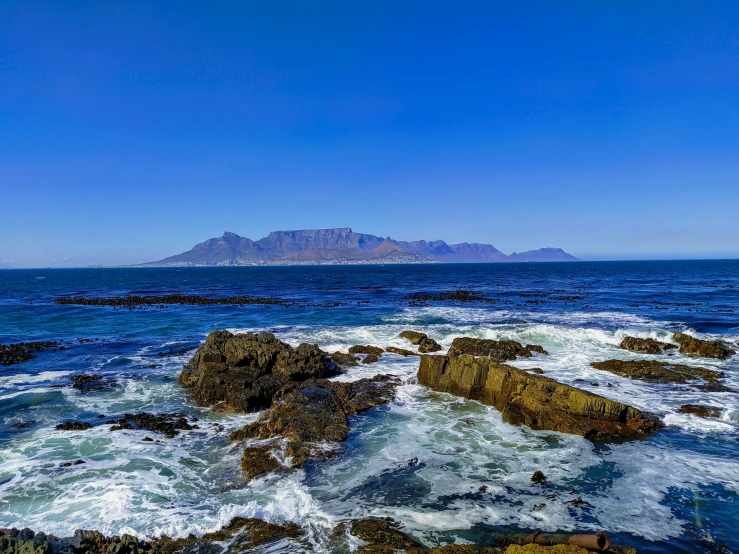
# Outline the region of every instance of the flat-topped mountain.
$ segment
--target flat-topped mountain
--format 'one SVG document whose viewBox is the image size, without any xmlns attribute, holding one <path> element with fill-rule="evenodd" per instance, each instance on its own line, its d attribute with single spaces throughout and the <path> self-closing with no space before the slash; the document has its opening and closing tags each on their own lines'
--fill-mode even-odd
<svg viewBox="0 0 739 554">
<path fill-rule="evenodd" d="M 507 255 L 488 244 L 471 243 L 449 244 L 443 241 L 398 241 L 373 235 L 353 232 L 351 228 L 276 231 L 256 241 L 228 232 L 217 238 L 213 238 L 196 245 L 189 251 L 154 262 L 142 264 L 148 266 L 264 265 L 376 263 L 463 263 L 575 261 L 579 259 L 558 248 L 546 248 Z"/>
</svg>

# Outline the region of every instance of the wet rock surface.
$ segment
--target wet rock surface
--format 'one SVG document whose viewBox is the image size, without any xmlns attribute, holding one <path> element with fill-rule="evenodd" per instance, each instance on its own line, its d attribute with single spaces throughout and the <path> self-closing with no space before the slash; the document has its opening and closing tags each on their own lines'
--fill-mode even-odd
<svg viewBox="0 0 739 554">
<path fill-rule="evenodd" d="M 84 394 L 95 391 L 103 390 L 115 384 L 116 380 L 108 378 L 98 374 L 89 374 L 84 372 L 72 376 L 69 378 L 73 388 Z"/>
<path fill-rule="evenodd" d="M 128 430 L 137 429 L 146 429 L 163 435 L 167 438 L 172 438 L 178 435 L 181 431 L 198 429 L 198 425 L 191 425 L 198 420 L 194 418 L 189 422 L 185 413 L 166 413 L 157 415 L 145 412 L 134 414 L 124 414 L 121 418 L 107 420 L 106 423 L 112 425 L 110 431 Z"/>
<path fill-rule="evenodd" d="M 654 360 L 614 360 L 590 363 L 593 368 L 629 378 L 648 382 L 663 383 L 684 384 L 692 380 L 702 380 L 710 384 L 720 384 L 719 379 L 724 377 L 724 373 L 700 367 L 694 367 L 681 364 L 676 364 Z"/>
<path fill-rule="evenodd" d="M 281 392 L 268 412 L 263 412 L 257 421 L 231 434 L 231 441 L 250 439 L 265 440 L 273 439 L 270 443 L 246 448 L 242 462 L 247 480 L 278 468 L 276 456 L 286 457 L 291 468 L 299 467 L 310 458 L 322 458 L 333 454 L 337 445 L 345 440 L 349 431 L 348 416 L 366 411 L 372 408 L 389 402 L 394 396 L 398 381 L 387 375 L 380 375 L 370 379 L 363 379 L 353 382 L 339 382 L 318 380 L 287 388 Z"/>
<path fill-rule="evenodd" d="M 418 351 L 422 353 L 431 353 L 441 351 L 442 347 L 433 339 L 426 337 L 421 340 L 418 345 Z"/>
<path fill-rule="evenodd" d="M 364 354 L 378 356 L 378 357 L 382 355 L 384 351 L 382 348 L 376 346 L 368 345 L 356 345 L 349 348 L 349 354 Z"/>
<path fill-rule="evenodd" d="M 234 335 L 227 331 L 213 331 L 181 372 L 179 382 L 183 387 L 192 389 L 196 402 L 202 406 L 210 406 L 219 410 L 241 412 L 253 412 L 270 406 L 274 395 L 286 386 L 313 378 L 324 378 L 340 373 L 339 367 L 331 361 L 329 356 L 315 345 L 302 344 L 294 348 L 268 333 Z"/>
<path fill-rule="evenodd" d="M 697 415 L 702 417 L 711 418 L 717 418 L 721 417 L 722 411 L 721 409 L 713 406 L 700 405 L 694 404 L 685 404 L 680 407 L 680 413 L 691 414 Z"/>
<path fill-rule="evenodd" d="M 94 426 L 87 422 L 71 421 L 67 421 L 56 425 L 56 430 L 67 431 L 82 431 L 90 429 Z"/>
<path fill-rule="evenodd" d="M 414 345 L 418 345 L 423 339 L 427 338 L 427 334 L 411 330 L 405 330 L 398 334 L 398 338 L 404 338 L 410 342 Z"/>
<path fill-rule="evenodd" d="M 419 356 L 419 353 L 404 349 L 391 346 L 388 346 L 385 351 L 391 353 L 406 357 L 411 356 Z"/>
<path fill-rule="evenodd" d="M 493 358 L 500 360 L 514 360 L 518 357 L 531 357 L 534 352 L 541 354 L 548 354 L 540 345 L 524 345 L 513 340 L 501 340 L 481 339 L 469 337 L 459 337 L 454 339 L 447 354 L 449 356 L 457 356 L 465 354 L 475 356 L 481 356 Z"/>
<path fill-rule="evenodd" d="M 679 352 L 686 355 L 719 359 L 725 359 L 737 353 L 723 342 L 716 340 L 712 341 L 699 339 L 683 333 L 675 333 L 672 338 L 677 343 L 680 345 Z"/>
<path fill-rule="evenodd" d="M 631 351 L 636 352 L 652 354 L 662 354 L 670 350 L 678 348 L 673 344 L 661 342 L 654 339 L 648 338 L 644 339 L 635 337 L 627 336 L 620 342 L 620 348 Z"/>
<path fill-rule="evenodd" d="M 529 373 L 489 358 L 477 358 L 466 355 L 455 357 L 422 355 L 418 376 L 419 383 L 436 391 L 454 394 L 492 406 L 500 411 L 505 421 L 515 424 L 524 424 L 534 429 L 550 430 L 580 435 L 592 439 L 611 439 L 645 435 L 657 431 L 661 425 L 657 417 L 627 405 L 555 381 L 546 377 Z"/>
<path fill-rule="evenodd" d="M 165 536 L 147 541 L 130 535 L 115 536 L 107 537 L 97 531 L 77 530 L 72 537 L 60 538 L 42 533 L 35 533 L 29 529 L 0 529 L 0 554 L 186 554 L 244 554 L 252 552 L 254 548 L 281 540 L 299 541 L 304 532 L 298 525 L 291 523 L 281 525 L 269 523 L 262 520 L 241 518 L 236 517 L 223 529 L 198 537 L 191 535 L 185 538 L 175 539 Z"/>
<path fill-rule="evenodd" d="M 42 342 L 27 342 L 15 343 L 4 345 L 0 345 L 0 365 L 5 366 L 9 366 L 28 361 L 36 357 L 34 353 L 47 349 L 60 347 L 61 343 L 54 341 L 44 341 Z"/>
<path fill-rule="evenodd" d="M 331 354 L 331 358 L 334 363 L 341 366 L 346 367 L 358 366 L 358 359 L 353 355 L 349 353 L 343 353 L 338 351 Z"/>
</svg>

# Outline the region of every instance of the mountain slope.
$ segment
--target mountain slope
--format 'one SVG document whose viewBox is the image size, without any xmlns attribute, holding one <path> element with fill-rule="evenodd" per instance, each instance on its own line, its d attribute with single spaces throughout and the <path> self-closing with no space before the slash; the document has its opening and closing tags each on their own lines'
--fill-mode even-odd
<svg viewBox="0 0 739 554">
<path fill-rule="evenodd" d="M 459 263 L 577 261 L 575 257 L 558 248 L 546 248 L 513 254 L 508 256 L 489 244 L 472 243 L 448 244 L 443 241 L 398 241 L 373 235 L 353 232 L 351 228 L 276 231 L 256 241 L 227 232 L 221 237 L 210 239 L 198 244 L 189 251 L 154 262 L 141 265 L 150 266 L 265 265 L 327 263 Z"/>
</svg>

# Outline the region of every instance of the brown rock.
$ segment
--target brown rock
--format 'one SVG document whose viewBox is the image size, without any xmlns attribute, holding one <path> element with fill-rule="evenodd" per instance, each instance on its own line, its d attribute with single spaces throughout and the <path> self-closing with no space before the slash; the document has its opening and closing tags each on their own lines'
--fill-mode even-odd
<svg viewBox="0 0 739 554">
<path fill-rule="evenodd" d="M 256 477 L 276 470 L 281 466 L 278 460 L 272 454 L 272 449 L 267 446 L 253 446 L 245 448 L 242 458 L 241 465 L 245 479 L 247 482 Z"/>
<path fill-rule="evenodd" d="M 681 405 L 679 412 L 684 413 L 697 415 L 703 417 L 717 418 L 721 416 L 722 410 L 719 408 L 712 406 L 701 405 L 691 404 Z"/>
<path fill-rule="evenodd" d="M 711 341 L 703 340 L 681 333 L 675 333 L 672 338 L 676 342 L 680 345 L 679 352 L 687 355 L 705 357 L 719 359 L 725 359 L 735 354 L 736 351 L 728 347 L 722 342 L 717 340 Z"/>
<path fill-rule="evenodd" d="M 412 344 L 417 345 L 424 339 L 427 338 L 427 334 L 410 330 L 406 330 L 397 335 L 401 338 L 409 340 Z"/>
<path fill-rule="evenodd" d="M 652 354 L 663 354 L 666 350 L 678 348 L 677 346 L 669 343 L 665 343 L 649 338 L 644 339 L 635 337 L 627 336 L 620 342 L 620 348 L 631 351 Z"/>
<path fill-rule="evenodd" d="M 358 366 L 358 360 L 354 355 L 337 351 L 331 354 L 332 361 L 338 365 L 346 367 L 354 366 Z"/>
<path fill-rule="evenodd" d="M 390 518 L 367 518 L 360 520 L 356 520 L 351 523 L 350 533 L 367 543 L 359 547 L 358 552 L 365 554 L 392 554 L 398 552 L 404 552 L 408 554 L 427 554 L 430 550 L 401 531 L 403 525 Z"/>
<path fill-rule="evenodd" d="M 531 374 L 493 359 L 462 355 L 458 357 L 440 356 L 422 356 L 418 376 L 420 383 L 436 391 L 446 392 L 494 406 L 509 423 L 524 424 L 534 429 L 544 429 L 575 434 L 594 439 L 605 439 L 643 435 L 655 432 L 661 426 L 656 416 L 626 405 L 555 381 L 543 376 Z"/>
<path fill-rule="evenodd" d="M 356 345 L 349 348 L 349 353 L 354 354 L 371 354 L 379 357 L 383 354 L 384 350 L 380 347 L 368 345 Z"/>
<path fill-rule="evenodd" d="M 302 344 L 295 349 L 268 333 L 234 335 L 227 331 L 213 331 L 181 372 L 179 380 L 183 387 L 192 389 L 197 403 L 202 406 L 214 406 L 218 409 L 239 412 L 251 412 L 267 407 L 272 403 L 273 396 L 284 386 L 309 379 L 332 376 L 339 372 L 326 353 L 320 350 L 316 345 Z"/>
<path fill-rule="evenodd" d="M 653 360 L 608 360 L 601 362 L 594 362 L 590 365 L 596 369 L 605 371 L 632 379 L 642 380 L 647 382 L 683 384 L 690 380 L 701 379 L 710 383 L 718 383 L 718 379 L 724 376 L 723 373 L 700 367 L 696 367 Z"/>
<path fill-rule="evenodd" d="M 441 351 L 442 347 L 434 340 L 430 338 L 426 337 L 419 342 L 418 347 L 419 352 L 424 353 L 429 353 Z"/>
<path fill-rule="evenodd" d="M 375 363 L 379 361 L 379 357 L 377 355 L 373 354 L 366 354 L 362 360 L 363 365 L 364 364 L 368 364 Z"/>
<path fill-rule="evenodd" d="M 573 545 L 564 545 L 544 546 L 536 544 L 529 544 L 525 545 L 511 545 L 506 549 L 504 554 L 590 554 L 590 551 Z"/>
<path fill-rule="evenodd" d="M 546 483 L 547 480 L 545 476 L 541 471 L 537 470 L 531 477 L 531 481 L 537 484 L 541 484 Z"/>
<path fill-rule="evenodd" d="M 540 345 L 524 345 L 512 340 L 503 340 L 499 341 L 488 339 L 480 339 L 469 337 L 459 337 L 454 339 L 450 348 L 447 354 L 449 356 L 458 356 L 464 354 L 489 357 L 501 360 L 514 360 L 518 357 L 531 357 L 533 352 L 548 354 Z"/>
<path fill-rule="evenodd" d="M 388 346 L 385 351 L 406 357 L 411 356 L 418 356 L 420 355 L 416 352 L 391 346 Z"/>
</svg>

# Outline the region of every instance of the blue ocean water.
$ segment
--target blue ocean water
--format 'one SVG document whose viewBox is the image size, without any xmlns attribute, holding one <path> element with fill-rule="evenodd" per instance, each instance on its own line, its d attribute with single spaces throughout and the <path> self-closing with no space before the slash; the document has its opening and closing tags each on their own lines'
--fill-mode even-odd
<svg viewBox="0 0 739 554">
<path fill-rule="evenodd" d="M 66 349 L 42 351 L 30 361 L 0 369 L 0 527 L 17 526 L 67 536 L 77 527 L 142 536 L 199 534 L 219 528 L 236 515 L 299 523 L 310 529 L 315 551 L 323 551 L 329 529 L 345 517 L 390 516 L 402 522 L 410 534 L 430 545 L 459 542 L 485 543 L 494 532 L 517 530 L 570 531 L 607 530 L 617 543 L 634 546 L 641 552 L 739 552 L 739 395 L 734 392 L 702 392 L 690 386 L 644 384 L 592 369 L 589 363 L 612 358 L 661 358 L 622 351 L 617 345 L 626 334 L 668 340 L 672 332 L 682 331 L 739 345 L 739 261 L 538 264 L 32 270 L 0 270 L 0 344 L 43 339 L 68 342 Z M 241 445 L 228 443 L 228 432 L 254 420 L 255 416 L 215 413 L 199 407 L 177 383 L 178 372 L 210 330 L 227 328 L 233 331 L 269 330 L 288 343 L 312 342 L 331 352 L 357 344 L 409 347 L 397 334 L 407 328 L 424 331 L 446 348 L 456 336 L 513 339 L 543 345 L 550 355 L 512 362 L 519 367 L 539 367 L 549 376 L 662 415 L 666 427 L 652 438 L 613 444 L 594 444 L 584 438 L 508 425 L 493 408 L 425 389 L 414 382 L 419 360 L 386 354 L 375 364 L 353 368 L 339 379 L 350 380 L 379 373 L 394 373 L 404 382 L 392 404 L 352 419 L 352 435 L 339 455 L 296 472 L 275 474 L 244 485 L 240 472 Z M 75 295 L 165 294 L 175 292 L 208 296 L 257 295 L 296 301 L 290 306 L 175 306 L 128 309 L 54 304 L 57 297 Z M 98 416 L 138 412 L 185 412 L 200 419 L 199 428 L 159 442 L 143 442 L 146 431 L 109 432 Z M 724 384 L 739 391 L 739 355 L 724 361 L 689 358 L 676 353 L 670 360 L 725 371 Z M 69 387 L 69 377 L 82 371 L 99 373 L 117 382 L 109 389 L 83 394 Z M 491 301 L 414 300 L 408 295 L 466 289 L 485 296 Z M 723 409 L 720 419 L 708 419 L 677 412 L 686 403 L 710 404 Z M 56 423 L 70 419 L 89 421 L 97 426 L 78 434 L 54 430 Z M 533 486 L 529 476 L 541 469 L 551 482 L 545 487 Z M 581 495 L 586 504 L 578 509 L 564 502 Z M 59 464 L 79 459 L 86 463 L 68 467 Z"/>
</svg>

